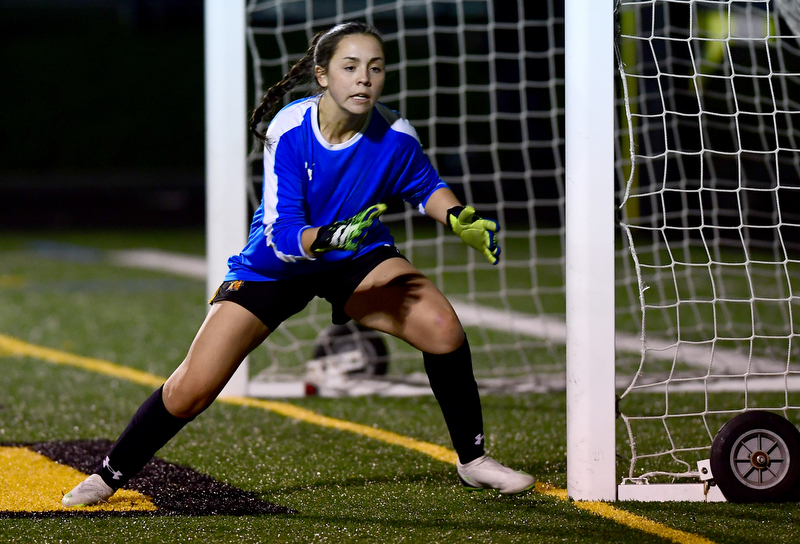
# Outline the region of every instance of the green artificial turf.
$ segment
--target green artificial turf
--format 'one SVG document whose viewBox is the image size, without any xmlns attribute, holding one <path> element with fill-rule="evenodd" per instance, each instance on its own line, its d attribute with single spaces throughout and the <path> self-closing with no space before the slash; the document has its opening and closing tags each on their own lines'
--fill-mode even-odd
<svg viewBox="0 0 800 544">
<path fill-rule="evenodd" d="M 536 493 L 510 499 L 491 492 L 469 494 L 460 488 L 453 466 L 416 451 L 355 434 L 293 420 L 259 408 L 216 403 L 157 454 L 161 459 L 197 470 L 297 512 L 282 515 L 83 517 L 70 514 L 60 517 L 9 518 L 0 520 L 0 541 L 7 542 L 435 542 L 439 543 L 590 542 L 650 543 L 670 541 L 665 537 L 632 528 L 576 507 L 568 501 Z M 167 376 L 179 363 L 205 312 L 203 282 L 154 272 L 116 267 L 85 254 L 83 260 L 36 250 L 35 242 L 43 239 L 98 249 L 150 247 L 201 254 L 203 233 L 67 233 L 57 236 L 0 234 L 0 333 L 20 340 Z M 152 388 L 84 370 L 0 353 L 0 443 L 22 443 L 97 439 L 114 440 Z M 483 397 L 488 452 L 503 462 L 534 474 L 542 481 L 564 489 L 566 485 L 566 412 L 564 392 L 542 394 L 490 395 Z M 800 542 L 800 509 L 797 504 L 747 505 L 683 503 L 616 503 L 615 507 L 713 542 Z M 308 399 L 291 399 L 292 404 L 335 418 L 359 423 L 450 448 L 449 438 L 433 397 Z M 639 413 L 658 412 L 662 407 L 646 394 L 625 399 L 626 407 Z M 627 468 L 627 449 L 621 429 L 617 431 L 620 473 Z M 679 400 L 692 409 L 698 399 L 688 396 Z M 658 443 L 661 437 L 644 435 L 641 440 Z"/>
</svg>

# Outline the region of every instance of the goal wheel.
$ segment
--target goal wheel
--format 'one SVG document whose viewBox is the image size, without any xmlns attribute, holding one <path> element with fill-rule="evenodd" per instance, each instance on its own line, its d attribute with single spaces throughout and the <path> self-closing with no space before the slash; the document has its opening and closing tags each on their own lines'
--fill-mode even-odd
<svg viewBox="0 0 800 544">
<path fill-rule="evenodd" d="M 774 413 L 763 411 L 749 411 L 735 417 L 722 426 L 712 443 L 710 460 L 714 481 L 729 502 L 775 502 L 795 499 L 800 485 L 800 431 L 788 420 Z"/>
<path fill-rule="evenodd" d="M 316 339 L 312 358 L 317 359 L 353 351 L 359 351 L 364 355 L 365 365 L 361 368 L 348 373 L 353 374 L 370 376 L 375 375 L 386 375 L 388 368 L 388 352 L 384 341 L 380 333 L 351 321 L 345 324 L 329 326 L 319 333 Z"/>
</svg>

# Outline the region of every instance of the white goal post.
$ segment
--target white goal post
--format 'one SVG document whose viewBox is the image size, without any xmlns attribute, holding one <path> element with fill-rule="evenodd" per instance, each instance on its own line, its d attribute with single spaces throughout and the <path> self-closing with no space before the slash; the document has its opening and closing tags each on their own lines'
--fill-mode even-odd
<svg viewBox="0 0 800 544">
<path fill-rule="evenodd" d="M 566 0 L 565 18 L 566 158 L 566 318 L 567 332 L 566 359 L 567 427 L 567 491 L 574 500 L 616 500 L 615 394 L 614 297 L 614 102 L 613 49 L 591 44 L 612 44 L 614 37 L 614 16 L 611 3 L 592 0 Z"/>
<path fill-rule="evenodd" d="M 206 149 L 206 297 L 211 298 L 227 272 L 227 258 L 244 248 L 247 239 L 249 219 L 246 188 L 249 181 L 247 170 L 247 119 L 248 115 L 247 94 L 247 75 L 245 29 L 246 24 L 245 3 L 225 0 L 204 0 L 204 42 Z M 245 360 L 222 392 L 222 396 L 246 396 L 249 377 L 248 364 Z"/>
</svg>

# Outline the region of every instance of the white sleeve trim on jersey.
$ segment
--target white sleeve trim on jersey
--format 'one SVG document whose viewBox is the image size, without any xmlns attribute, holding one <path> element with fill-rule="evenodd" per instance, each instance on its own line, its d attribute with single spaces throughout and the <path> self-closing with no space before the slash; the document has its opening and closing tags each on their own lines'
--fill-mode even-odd
<svg viewBox="0 0 800 544">
<path fill-rule="evenodd" d="M 390 126 L 392 130 L 411 136 L 416 140 L 421 143 L 418 136 L 417 132 L 408 120 L 400 116 L 399 113 L 378 102 L 376 105 L 377 110 Z"/>
<path fill-rule="evenodd" d="M 299 230 L 297 240 L 299 250 L 300 254 L 304 255 L 306 260 L 316 260 L 316 258 L 307 254 L 303 246 L 302 239 L 303 232 L 311 228 L 311 225 L 306 225 Z"/>
<path fill-rule="evenodd" d="M 428 202 L 433 194 L 440 189 L 447 188 L 449 189 L 449 187 L 444 181 L 440 181 L 430 193 L 418 206 L 418 210 L 422 215 L 427 215 L 425 208 Z"/>
<path fill-rule="evenodd" d="M 278 202 L 277 191 L 277 178 L 274 173 L 275 151 L 282 136 L 288 131 L 302 124 L 304 114 L 309 105 L 307 101 L 302 101 L 290 105 L 281 110 L 269 125 L 267 133 L 267 144 L 264 149 L 264 184 L 263 199 L 264 213 L 262 221 L 267 246 L 272 248 L 278 258 L 282 261 L 291 263 L 304 260 L 315 260 L 306 254 L 302 246 L 301 239 L 303 228 L 298 235 L 298 252 L 294 255 L 281 252 L 277 247 L 272 236 L 274 223 L 278 218 L 277 206 Z"/>
</svg>

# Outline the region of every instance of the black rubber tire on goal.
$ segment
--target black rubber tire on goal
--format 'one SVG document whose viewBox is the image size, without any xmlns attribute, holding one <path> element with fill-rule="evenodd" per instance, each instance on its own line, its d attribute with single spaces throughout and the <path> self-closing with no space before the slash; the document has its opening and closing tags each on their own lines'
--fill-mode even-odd
<svg viewBox="0 0 800 544">
<path fill-rule="evenodd" d="M 774 413 L 763 411 L 749 411 L 732 418 L 719 430 L 712 444 L 710 462 L 714 481 L 729 502 L 778 502 L 796 500 L 800 486 L 800 431 L 788 420 Z"/>
<path fill-rule="evenodd" d="M 313 353 L 313 359 L 321 358 L 328 355 L 344 353 L 349 351 L 358 350 L 364 353 L 366 357 L 367 365 L 365 369 L 357 374 L 372 375 L 385 375 L 388 370 L 388 353 L 386 345 L 380 333 L 351 321 L 343 325 L 333 325 L 326 328 L 317 336 Z"/>
</svg>

